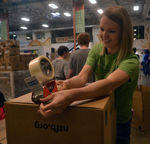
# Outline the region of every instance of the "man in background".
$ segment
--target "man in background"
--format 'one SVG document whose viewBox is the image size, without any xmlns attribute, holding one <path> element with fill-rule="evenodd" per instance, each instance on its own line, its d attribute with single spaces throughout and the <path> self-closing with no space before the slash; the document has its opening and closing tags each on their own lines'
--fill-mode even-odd
<svg viewBox="0 0 150 144">
<path fill-rule="evenodd" d="M 68 77 L 70 78 L 79 74 L 85 64 L 86 60 L 88 56 L 88 54 L 90 50 L 88 47 L 89 47 L 90 37 L 90 35 L 89 34 L 85 32 L 86 33 L 80 33 L 77 38 L 78 43 L 80 47 L 81 48 L 71 53 L 71 55 L 69 59 L 69 72 Z M 89 79 L 88 82 L 93 82 L 95 81 L 95 77 L 94 72 Z"/>
<path fill-rule="evenodd" d="M 54 74 L 55 80 L 66 80 L 68 77 L 68 69 L 69 71 L 68 61 L 65 60 L 68 56 L 69 49 L 65 46 L 63 46 L 63 45 L 59 47 L 58 50 L 58 55 L 59 55 L 57 59 L 56 57 L 56 59 L 52 61 L 52 64 L 54 68 Z"/>
</svg>

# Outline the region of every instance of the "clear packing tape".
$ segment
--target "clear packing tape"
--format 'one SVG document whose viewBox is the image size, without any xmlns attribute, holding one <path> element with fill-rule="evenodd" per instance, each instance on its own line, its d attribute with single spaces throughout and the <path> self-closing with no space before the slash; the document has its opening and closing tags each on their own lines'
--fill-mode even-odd
<svg viewBox="0 0 150 144">
<path fill-rule="evenodd" d="M 53 79 L 54 77 L 54 69 L 52 64 L 50 60 L 45 56 L 38 56 L 40 57 L 33 59 L 31 62 L 30 60 L 29 67 L 30 74 L 35 76 L 38 81 L 38 82 L 43 84 Z M 57 85 L 57 89 L 58 91 L 61 90 L 61 86 L 59 85 Z"/>
</svg>

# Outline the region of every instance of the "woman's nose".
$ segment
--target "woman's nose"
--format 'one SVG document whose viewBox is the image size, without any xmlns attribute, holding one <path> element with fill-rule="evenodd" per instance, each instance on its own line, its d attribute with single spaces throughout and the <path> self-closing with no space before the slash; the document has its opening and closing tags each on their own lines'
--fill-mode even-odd
<svg viewBox="0 0 150 144">
<path fill-rule="evenodd" d="M 108 36 L 108 35 L 107 31 L 104 31 L 103 34 L 103 38 L 107 38 Z"/>
</svg>

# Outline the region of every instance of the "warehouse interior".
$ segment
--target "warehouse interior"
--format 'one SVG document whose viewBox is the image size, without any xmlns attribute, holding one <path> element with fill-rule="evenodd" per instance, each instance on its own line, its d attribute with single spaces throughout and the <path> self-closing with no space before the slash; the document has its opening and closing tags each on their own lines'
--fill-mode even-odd
<svg viewBox="0 0 150 144">
<path fill-rule="evenodd" d="M 57 59 L 59 59 L 59 48 L 63 46 L 68 48 L 68 54 L 65 58 L 69 66 L 70 56 L 79 49 L 81 49 L 78 39 L 79 34 L 85 32 L 89 34 L 90 39 L 88 49 L 92 50 L 93 47 L 98 44 L 103 44 L 100 34 L 100 19 L 104 11 L 113 6 L 121 6 L 127 11 L 131 19 L 133 30 L 133 48 L 137 48 L 135 53 L 138 57 L 139 66 L 138 83 L 133 95 L 133 101 L 131 127 L 130 144 L 150 144 L 150 51 L 150 0 L 64 0 L 0 0 L 0 91 L 6 100 L 3 106 L 0 105 L 0 115 L 3 109 L 5 116 L 7 117 L 0 119 L 0 144 L 20 144 L 20 140 L 23 143 L 47 143 L 58 144 L 62 143 L 66 144 L 83 143 L 90 144 L 92 140 L 94 144 L 100 143 L 109 144 L 115 144 L 116 140 L 116 128 L 113 124 L 115 120 L 115 101 L 112 97 L 115 95 L 112 92 L 109 99 L 107 99 L 107 94 L 104 98 L 104 103 L 98 99 L 95 103 L 92 101 L 88 101 L 72 104 L 63 112 L 47 119 L 37 112 L 38 110 L 39 104 L 34 97 L 34 90 L 29 82 L 36 80 L 36 75 L 31 79 L 27 79 L 33 75 L 31 71 L 31 64 L 35 64 L 38 58 L 42 57 L 44 62 L 46 61 L 45 56 L 48 58 L 48 63 L 50 60 L 50 67 L 54 66 L 52 62 Z M 146 69 L 142 63 L 144 58 L 143 53 L 148 51 L 148 73 L 145 75 Z M 42 78 L 37 80 L 41 91 L 43 92 L 43 88 L 40 87 L 45 84 L 43 84 Z M 43 75 L 38 68 L 33 70 L 37 75 L 38 77 Z M 49 74 L 49 79 L 56 80 L 56 76 Z M 49 94 L 55 92 L 54 86 L 53 91 L 48 88 Z M 3 99 L 0 96 L 0 104 Z M 111 111 L 107 113 L 107 109 Z M 21 132 L 25 136 L 21 136 Z M 32 137 L 36 137 L 34 141 Z M 12 132 L 16 129 L 17 132 Z"/>
</svg>

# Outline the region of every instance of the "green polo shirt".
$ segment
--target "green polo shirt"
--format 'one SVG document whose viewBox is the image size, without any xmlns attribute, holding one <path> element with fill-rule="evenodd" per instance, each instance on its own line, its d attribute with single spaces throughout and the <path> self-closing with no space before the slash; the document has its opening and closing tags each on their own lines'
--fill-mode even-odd
<svg viewBox="0 0 150 144">
<path fill-rule="evenodd" d="M 98 44 L 94 46 L 89 53 L 86 63 L 86 65 L 90 65 L 94 70 L 96 78 L 96 80 L 106 79 L 110 73 L 111 73 L 117 69 L 120 69 L 124 71 L 129 75 L 130 79 L 129 81 L 119 87 L 115 90 L 115 98 L 117 109 L 117 123 L 125 123 L 131 119 L 132 114 L 131 112 L 133 100 L 133 94 L 135 89 L 137 85 L 138 80 L 139 68 L 139 61 L 136 55 L 132 52 L 125 57 L 120 63 L 118 67 L 117 62 L 117 60 L 118 52 L 115 53 L 111 55 L 107 55 L 106 53 L 102 56 L 101 57 L 100 53 L 102 50 L 103 45 L 102 44 Z"/>
</svg>

